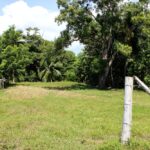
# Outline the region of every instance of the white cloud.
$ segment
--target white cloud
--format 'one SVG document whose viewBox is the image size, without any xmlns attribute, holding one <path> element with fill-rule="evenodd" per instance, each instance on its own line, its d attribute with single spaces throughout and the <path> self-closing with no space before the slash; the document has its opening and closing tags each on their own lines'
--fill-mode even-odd
<svg viewBox="0 0 150 150">
<path fill-rule="evenodd" d="M 7 30 L 10 25 L 15 25 L 17 28 L 23 30 L 24 32 L 26 28 L 31 27 L 38 27 L 43 38 L 50 40 L 54 40 L 55 38 L 59 36 L 61 30 L 62 31 L 65 27 L 65 25 L 58 26 L 55 20 L 56 16 L 60 13 L 57 11 L 51 11 L 46 9 L 46 8 L 39 6 L 30 7 L 24 0 L 20 0 L 5 6 L 2 10 L 2 14 L 0 17 L 0 34 L 4 33 L 2 32 L 6 30 Z M 68 48 L 72 49 L 75 53 L 78 53 L 79 52 L 81 48 L 79 43 L 77 42 L 73 44 L 74 45 Z"/>
<path fill-rule="evenodd" d="M 36 6 L 32 7 L 28 6 L 28 5 L 25 1 L 21 0 L 13 3 L 4 7 L 2 10 L 3 14 L 4 15 L 0 16 L 0 34 L 5 30 L 11 25 L 13 24 L 18 28 L 24 30 L 29 27 L 37 27 L 41 30 L 41 34 L 42 34 L 44 38 L 51 40 L 52 40 L 59 35 L 60 31 L 64 29 L 64 26 L 58 26 L 56 22 L 55 24 L 55 18 L 58 14 L 58 12 L 50 11 L 40 6 Z"/>
</svg>

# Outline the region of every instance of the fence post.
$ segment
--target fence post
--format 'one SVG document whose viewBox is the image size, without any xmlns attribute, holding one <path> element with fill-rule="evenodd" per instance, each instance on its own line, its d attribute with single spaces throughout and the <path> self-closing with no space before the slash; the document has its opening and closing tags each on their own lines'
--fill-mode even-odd
<svg viewBox="0 0 150 150">
<path fill-rule="evenodd" d="M 134 76 L 134 78 L 139 85 L 140 86 L 149 94 L 150 94 L 150 88 L 145 84 L 136 76 Z"/>
<path fill-rule="evenodd" d="M 122 131 L 121 140 L 122 144 L 126 144 L 129 140 L 130 139 L 130 135 L 132 119 L 132 101 L 133 85 L 133 77 L 125 77 L 125 89 L 124 104 L 124 111 L 123 120 Z"/>
</svg>

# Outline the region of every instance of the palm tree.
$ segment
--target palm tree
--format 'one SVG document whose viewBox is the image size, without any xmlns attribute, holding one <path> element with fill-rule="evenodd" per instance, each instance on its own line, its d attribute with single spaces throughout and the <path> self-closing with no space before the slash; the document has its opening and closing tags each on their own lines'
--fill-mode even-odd
<svg viewBox="0 0 150 150">
<path fill-rule="evenodd" d="M 46 82 L 51 81 L 51 82 L 56 80 L 57 78 L 61 77 L 62 74 L 61 73 L 62 64 L 58 62 L 54 63 L 56 62 L 52 62 L 48 63 L 46 60 L 44 64 L 44 68 L 40 73 L 40 78 L 44 81 Z"/>
</svg>

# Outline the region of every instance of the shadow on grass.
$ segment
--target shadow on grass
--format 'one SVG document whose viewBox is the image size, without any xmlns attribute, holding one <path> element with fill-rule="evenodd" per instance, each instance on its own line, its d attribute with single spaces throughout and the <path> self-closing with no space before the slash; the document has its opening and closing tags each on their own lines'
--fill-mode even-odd
<svg viewBox="0 0 150 150">
<path fill-rule="evenodd" d="M 38 82 L 37 85 L 35 84 L 32 85 L 32 82 L 26 83 L 21 83 L 21 81 L 18 85 L 18 83 L 10 83 L 6 85 L 5 84 L 5 89 L 12 87 L 19 86 L 17 85 L 28 86 L 41 87 L 46 89 L 53 90 L 80 90 L 93 89 L 97 89 L 96 87 L 92 86 L 82 83 L 76 83 L 69 85 L 58 85 L 60 84 L 56 85 L 51 83 L 48 85 L 38 85 Z M 43 83 L 45 82 L 40 82 Z"/>
<path fill-rule="evenodd" d="M 94 89 L 104 91 L 114 90 L 118 90 L 119 89 L 114 89 L 109 87 L 109 88 L 100 89 L 99 87 L 86 84 L 82 83 L 77 83 L 72 85 L 66 86 L 68 85 L 64 86 L 43 86 L 43 88 L 51 90 L 93 90 Z"/>
<path fill-rule="evenodd" d="M 119 88 L 107 87 L 103 88 L 99 88 L 99 86 L 97 86 L 81 83 L 77 83 L 75 84 L 70 86 L 58 87 L 47 87 L 50 89 L 65 90 L 90 90 L 94 89 L 102 91 L 119 90 L 124 88 L 120 87 L 122 88 Z"/>
<path fill-rule="evenodd" d="M 56 85 L 51 83 L 47 85 L 43 85 L 45 84 L 42 82 L 40 82 L 44 84 L 42 85 L 43 84 L 39 85 L 38 86 L 38 81 L 36 86 L 36 84 L 32 84 L 32 82 L 28 82 L 30 83 L 18 83 L 20 84 L 16 83 L 10 83 L 4 88 L 14 87 L 20 85 L 25 86 L 29 86 L 40 87 L 50 90 L 91 90 L 95 89 L 99 90 L 103 91 L 102 90 L 106 91 L 113 90 L 117 90 L 119 89 L 110 88 L 110 87 L 103 89 L 101 89 L 96 86 L 94 86 L 82 83 L 77 83 L 77 82 L 70 85 L 61 85 L 63 84 L 58 85 L 60 84 Z"/>
<path fill-rule="evenodd" d="M 66 86 L 58 86 L 50 87 L 52 86 L 48 87 L 43 87 L 50 90 L 85 90 L 89 89 L 87 90 L 91 89 L 95 89 L 97 88 L 89 85 L 77 83 L 77 84 Z"/>
<path fill-rule="evenodd" d="M 6 85 L 5 83 L 4 89 L 7 89 L 8 88 L 17 86 L 17 84 L 15 83 L 7 83 Z"/>
<path fill-rule="evenodd" d="M 12 84 L 8 84 L 10 85 L 4 85 L 4 87 L 2 88 L 0 88 L 0 90 L 4 90 L 9 88 L 17 86 L 18 85 Z"/>
</svg>

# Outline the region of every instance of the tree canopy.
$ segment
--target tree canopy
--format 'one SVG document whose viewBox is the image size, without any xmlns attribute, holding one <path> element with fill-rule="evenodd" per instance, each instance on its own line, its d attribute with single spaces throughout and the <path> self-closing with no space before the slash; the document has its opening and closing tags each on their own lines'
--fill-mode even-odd
<svg viewBox="0 0 150 150">
<path fill-rule="evenodd" d="M 78 40 L 85 45 L 85 51 L 81 60 L 86 56 L 85 60 L 90 61 L 89 65 L 91 64 L 91 71 L 87 70 L 85 77 L 87 81 L 93 82 L 93 77 L 91 80 L 90 73 L 94 72 L 97 77 L 96 81 L 101 89 L 107 86 L 118 86 L 122 84 L 125 75 L 139 75 L 143 79 L 147 78 L 150 70 L 146 63 L 149 58 L 148 53 L 149 55 L 149 26 L 150 28 L 149 18 L 150 12 L 148 8 L 148 1 L 132 2 L 126 3 L 120 0 L 103 0 L 99 1 L 95 0 L 57 0 L 58 6 L 60 10 L 60 13 L 56 20 L 60 24 L 64 22 L 66 23 L 66 28 L 61 34 L 59 41 L 61 41 L 63 46 L 69 45 L 71 43 L 76 40 Z M 96 69 L 95 73 L 93 65 L 91 61 L 92 58 L 95 62 L 98 58 L 97 64 L 99 69 Z M 121 82 L 118 84 L 117 78 L 120 78 Z M 85 71 L 87 69 L 81 69 Z M 147 72 L 142 71 L 143 69 Z"/>
<path fill-rule="evenodd" d="M 12 82 L 19 81 L 58 81 L 67 79 L 67 75 L 70 70 L 71 72 L 74 67 L 74 62 L 76 58 L 75 54 L 73 52 L 62 49 L 61 51 L 57 51 L 55 47 L 55 41 L 50 41 L 43 39 L 39 33 L 39 29 L 37 28 L 28 28 L 27 30 L 27 34 L 23 34 L 23 32 L 19 30 L 16 29 L 15 26 L 12 26 L 2 34 L 0 38 L 0 74 L 1 78 L 4 77 L 9 80 L 14 81 Z"/>
</svg>

